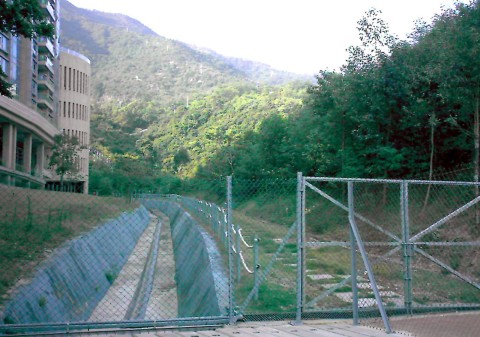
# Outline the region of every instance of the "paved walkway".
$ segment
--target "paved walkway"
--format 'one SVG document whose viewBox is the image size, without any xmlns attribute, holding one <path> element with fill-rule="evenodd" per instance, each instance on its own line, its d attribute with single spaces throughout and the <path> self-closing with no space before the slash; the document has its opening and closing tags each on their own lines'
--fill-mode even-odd
<svg viewBox="0 0 480 337">
<path fill-rule="evenodd" d="M 302 325 L 294 326 L 286 322 L 257 322 L 239 323 L 235 325 L 219 328 L 215 330 L 182 331 L 168 330 L 124 332 L 114 332 L 98 334 L 89 334 L 90 336 L 109 337 L 116 337 L 120 336 L 131 337 L 265 337 L 366 337 L 405 337 L 409 334 L 387 334 L 382 330 L 359 326 L 353 326 L 347 322 L 342 321 L 338 322 L 314 321 L 307 321 Z"/>
</svg>

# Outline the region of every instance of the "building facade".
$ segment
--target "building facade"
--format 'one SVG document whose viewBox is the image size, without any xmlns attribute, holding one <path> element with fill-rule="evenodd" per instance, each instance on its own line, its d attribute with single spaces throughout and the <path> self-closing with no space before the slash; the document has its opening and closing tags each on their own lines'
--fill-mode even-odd
<svg viewBox="0 0 480 337">
<path fill-rule="evenodd" d="M 60 0 L 38 0 L 50 21 L 56 28 L 55 39 L 39 38 L 30 39 L 0 34 L 0 65 L 8 77 L 8 81 L 13 84 L 11 91 L 13 99 L 0 95 L 0 183 L 15 186 L 34 188 L 45 188 L 59 190 L 59 179 L 52 170 L 48 169 L 49 156 L 54 136 L 62 132 L 68 135 L 77 137 L 81 146 L 76 164 L 79 172 L 73 176 L 65 177 L 65 191 L 88 193 L 88 152 L 90 129 L 90 62 L 85 56 L 66 49 L 61 49 L 58 42 L 60 13 Z"/>
<path fill-rule="evenodd" d="M 89 59 L 82 55 L 74 51 L 65 48 L 61 48 L 59 58 L 59 83 L 58 108 L 56 122 L 57 127 L 59 131 L 68 136 L 77 138 L 80 145 L 76 164 L 78 171 L 74 176 L 67 176 L 64 189 L 71 192 L 88 193 L 88 189 L 90 122 L 90 85 L 91 69 Z M 60 188 L 60 180 L 58 176 L 53 176 L 47 183 L 47 188 L 57 190 Z"/>
</svg>

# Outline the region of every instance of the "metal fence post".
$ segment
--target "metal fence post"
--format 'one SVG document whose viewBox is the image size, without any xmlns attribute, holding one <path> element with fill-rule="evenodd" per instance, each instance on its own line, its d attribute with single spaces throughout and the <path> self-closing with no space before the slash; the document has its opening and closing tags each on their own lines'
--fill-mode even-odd
<svg viewBox="0 0 480 337">
<path fill-rule="evenodd" d="M 232 226 L 231 228 L 232 220 L 232 177 L 228 175 L 227 180 L 227 238 L 227 242 L 229 278 L 229 305 L 228 312 L 230 325 L 231 324 L 235 323 L 234 302 L 234 279 L 233 262 L 232 253 L 233 255 L 232 246 Z"/>
<path fill-rule="evenodd" d="M 237 282 L 240 282 L 241 280 L 242 269 L 241 252 L 241 243 L 240 230 L 240 226 L 237 226 L 236 229 L 236 256 L 237 276 Z"/>
<path fill-rule="evenodd" d="M 351 258 L 352 288 L 352 299 L 353 321 L 353 325 L 359 325 L 359 314 L 358 295 L 357 274 L 356 251 L 356 244 L 354 234 L 350 225 L 350 238 Z"/>
<path fill-rule="evenodd" d="M 413 299 L 412 288 L 411 256 L 413 252 L 412 246 L 410 241 L 409 220 L 409 211 L 408 182 L 404 180 L 401 184 L 401 208 L 402 230 L 403 249 L 404 267 L 404 302 L 407 315 L 408 314 L 412 314 L 412 300 Z"/>
<path fill-rule="evenodd" d="M 211 209 L 212 221 L 212 228 L 213 232 L 217 234 L 217 236 L 219 232 L 218 227 L 218 216 L 216 206 L 213 206 L 213 204 Z M 221 238 L 221 236 L 218 237 Z"/>
<path fill-rule="evenodd" d="M 296 210 L 297 238 L 297 298 L 296 319 L 295 324 L 302 324 L 302 316 L 304 300 L 304 278 L 305 274 L 304 261 L 304 222 L 305 218 L 304 215 L 305 195 L 304 179 L 300 171 L 297 175 L 297 201 Z"/>
<path fill-rule="evenodd" d="M 258 284 L 259 278 L 260 267 L 259 260 L 259 244 L 260 240 L 257 235 L 255 235 L 254 242 L 254 285 Z M 257 288 L 254 295 L 254 300 L 258 300 L 259 294 L 258 288 Z"/>
</svg>

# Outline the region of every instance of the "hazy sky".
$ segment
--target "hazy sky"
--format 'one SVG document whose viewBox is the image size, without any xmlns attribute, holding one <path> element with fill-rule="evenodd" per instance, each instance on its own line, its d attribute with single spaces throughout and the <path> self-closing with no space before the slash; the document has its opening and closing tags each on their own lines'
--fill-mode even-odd
<svg viewBox="0 0 480 337">
<path fill-rule="evenodd" d="M 415 20 L 422 18 L 427 21 L 444 6 L 451 7 L 455 0 L 279 0 L 105 0 L 70 0 L 76 7 L 125 14 L 138 20 L 162 36 L 212 49 L 226 56 L 233 56 L 263 62 L 279 69 L 300 73 L 313 74 L 322 69 L 335 69 L 343 64 L 347 57 L 346 48 L 357 43 L 357 22 L 367 10 L 373 7 L 383 12 L 382 18 L 389 24 L 391 32 L 402 38 L 412 31 Z"/>
</svg>

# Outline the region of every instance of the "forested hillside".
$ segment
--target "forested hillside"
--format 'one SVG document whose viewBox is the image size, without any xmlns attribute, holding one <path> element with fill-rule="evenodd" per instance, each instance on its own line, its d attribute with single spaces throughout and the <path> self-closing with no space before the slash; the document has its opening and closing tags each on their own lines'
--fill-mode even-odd
<svg viewBox="0 0 480 337">
<path fill-rule="evenodd" d="M 147 100 L 154 100 L 168 104 L 183 102 L 185 104 L 191 95 L 206 92 L 217 86 L 229 83 L 246 81 L 268 83 L 284 83 L 300 76 L 272 69 L 268 66 L 254 63 L 257 71 L 253 74 L 250 70 L 234 64 L 226 58 L 214 53 L 198 50 L 183 43 L 160 36 L 139 22 L 125 15 L 104 13 L 103 12 L 79 9 L 67 1 L 63 1 L 61 23 L 62 46 L 81 52 L 92 60 L 94 97 L 99 102 L 111 101 L 120 102 L 127 102 L 134 99 Z"/>
<path fill-rule="evenodd" d="M 408 42 L 399 41 L 389 34 L 384 23 L 380 20 L 377 12 L 371 10 L 359 23 L 359 33 L 364 45 L 350 49 L 350 56 L 341 73 L 321 72 L 317 79 L 319 83 L 310 90 L 313 103 L 312 108 L 327 132 L 322 133 L 322 143 L 325 147 L 326 162 L 334 164 L 324 173 L 344 176 L 389 177 L 413 177 L 443 169 L 451 170 L 461 164 L 472 164 L 478 171 L 480 76 L 479 53 L 480 49 L 480 3 L 476 1 L 470 5 L 458 4 L 456 8 L 444 11 L 442 15 L 436 17 L 432 25 L 418 23 Z"/>
<path fill-rule="evenodd" d="M 93 161 L 91 173 L 92 188 L 107 193 L 137 188 L 146 188 L 166 179 L 170 182 L 161 186 L 178 186 L 177 178 L 213 178 L 229 175 L 250 179 L 269 177 L 294 177 L 299 170 L 305 174 L 350 177 L 397 178 L 431 177 L 440 171 L 453 170 L 462 165 L 478 168 L 480 89 L 480 66 L 478 62 L 480 43 L 480 3 L 476 1 L 470 5 L 460 4 L 436 17 L 431 24 L 418 23 L 409 40 L 401 41 L 391 35 L 379 12 L 371 10 L 357 23 L 362 45 L 349 48 L 349 57 L 340 71 L 319 71 L 315 85 L 297 81 L 287 85 L 273 85 L 247 80 L 228 63 L 207 63 L 188 74 L 179 71 L 191 63 L 186 60 L 163 64 L 161 70 L 151 68 L 148 73 L 155 77 L 177 68 L 178 76 L 162 84 L 139 77 L 131 81 L 113 78 L 108 68 L 121 62 L 107 63 L 114 59 L 131 60 L 130 68 L 140 64 L 148 68 L 149 62 L 134 62 L 143 56 L 109 41 L 108 48 L 116 54 L 98 60 L 96 76 L 103 78 L 94 89 L 99 100 L 95 107 L 98 112 L 93 118 L 94 145 L 109 160 Z M 146 54 L 169 51 L 165 59 L 182 60 L 182 48 L 173 41 L 150 40 L 142 35 Z M 209 91 L 199 90 L 206 83 L 201 77 L 209 73 Z M 168 96 L 179 98 L 171 101 L 160 97 L 171 90 Z M 105 27 L 111 34 L 108 40 L 117 33 L 110 27 Z M 185 91 L 175 92 L 172 87 L 181 88 L 183 83 Z M 106 94 L 118 100 L 101 100 Z M 145 82 L 158 87 L 146 89 Z M 214 58 L 214 53 L 197 55 Z M 139 39 L 138 35 L 130 35 L 130 39 Z M 129 41 L 123 34 L 121 41 Z"/>
</svg>

